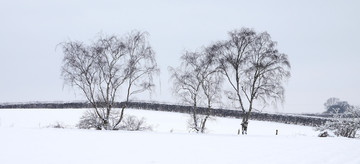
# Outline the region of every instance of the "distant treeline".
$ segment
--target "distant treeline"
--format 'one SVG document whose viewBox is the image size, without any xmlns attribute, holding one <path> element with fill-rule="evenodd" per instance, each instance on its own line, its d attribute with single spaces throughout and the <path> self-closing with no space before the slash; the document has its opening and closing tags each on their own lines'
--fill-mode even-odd
<svg viewBox="0 0 360 164">
<path fill-rule="evenodd" d="M 311 126 L 319 126 L 324 124 L 329 119 L 325 116 L 321 115 L 307 115 L 273 114 L 257 112 L 252 112 L 251 119 L 253 120 L 266 121 L 277 122 L 281 123 L 302 125 Z M 55 103 L 45 103 L 38 102 L 34 103 L 30 103 L 8 104 L 0 104 L 0 109 L 27 109 L 42 108 L 51 109 L 82 108 L 91 108 L 91 104 L 83 102 Z M 140 109 L 158 111 L 174 112 L 183 113 L 190 113 L 192 107 L 190 106 L 179 105 L 163 104 L 157 103 L 135 102 L 129 102 L 127 105 L 128 108 Z M 211 109 L 211 116 L 226 117 L 241 118 L 243 114 L 241 110 L 217 109 Z M 197 113 L 202 114 L 206 112 L 206 108 L 198 107 L 197 109 Z M 122 102 L 120 103 L 115 103 L 113 107 L 116 108 L 121 108 L 126 104 Z"/>
</svg>

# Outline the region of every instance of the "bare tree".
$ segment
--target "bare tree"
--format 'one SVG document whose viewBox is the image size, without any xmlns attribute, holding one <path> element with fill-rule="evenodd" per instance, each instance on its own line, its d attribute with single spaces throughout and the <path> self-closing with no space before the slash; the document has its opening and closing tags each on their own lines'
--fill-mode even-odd
<svg viewBox="0 0 360 164">
<path fill-rule="evenodd" d="M 203 67 L 202 79 L 203 79 L 201 84 L 203 93 L 205 97 L 207 107 L 205 116 L 201 121 L 201 133 L 204 133 L 207 120 L 208 120 L 211 114 L 212 106 L 213 103 L 220 103 L 221 95 L 221 87 L 223 82 L 223 78 L 221 75 L 221 70 L 219 69 L 218 62 L 218 54 L 213 51 L 212 47 L 209 47 L 204 50 L 205 52 L 203 62 L 205 67 Z"/>
<path fill-rule="evenodd" d="M 153 86 L 152 79 L 153 74 L 158 72 L 156 63 L 154 53 L 151 47 L 147 42 L 147 33 L 135 31 L 123 38 L 112 36 L 101 37 L 91 45 L 87 46 L 80 42 L 72 41 L 61 43 L 64 55 L 62 70 L 62 75 L 66 83 L 80 89 L 94 109 L 97 117 L 101 120 L 100 124 L 102 129 L 117 129 L 117 127 L 122 120 L 126 104 L 121 110 L 119 116 L 116 116 L 117 121 L 112 120 L 111 125 L 109 119 L 115 116 L 110 117 L 113 106 L 118 96 L 121 87 L 126 87 L 126 98 L 125 102 L 128 102 L 131 95 L 150 89 Z M 132 88 L 136 88 L 133 92 Z"/>
<path fill-rule="evenodd" d="M 212 47 L 217 50 L 221 57 L 220 63 L 222 71 L 229 83 L 233 91 L 226 92 L 229 99 L 239 102 L 239 107 L 243 112 L 242 126 L 243 134 L 247 133 L 248 122 L 252 111 L 255 100 L 260 100 L 265 104 L 269 99 L 276 100 L 283 100 L 284 96 L 284 89 L 282 84 L 284 80 L 290 77 L 290 64 L 286 55 L 278 52 L 276 48 L 276 42 L 272 41 L 270 35 L 266 32 L 258 34 L 252 29 L 242 28 L 242 29 L 229 32 L 230 38 L 228 41 L 218 43 Z"/>
<path fill-rule="evenodd" d="M 130 99 L 130 96 L 136 94 L 141 93 L 147 90 L 151 91 L 154 86 L 153 79 L 153 74 L 158 74 L 160 70 L 158 69 L 155 57 L 155 53 L 152 48 L 150 44 L 147 42 L 147 38 L 148 34 L 143 32 L 134 31 L 125 37 L 125 43 L 127 51 L 127 55 L 128 57 L 126 61 L 126 67 L 124 70 L 127 76 L 126 89 L 126 97 L 124 106 L 122 107 L 120 116 L 118 120 L 115 124 L 115 127 L 119 125 L 123 118 L 124 110 L 127 106 Z"/>
<path fill-rule="evenodd" d="M 172 75 L 171 78 L 173 81 L 174 91 L 178 96 L 182 98 L 185 103 L 192 105 L 191 116 L 189 123 L 189 128 L 197 132 L 204 133 L 207 120 L 210 116 L 211 104 L 215 99 L 219 97 L 216 91 L 220 86 L 221 79 L 214 76 L 218 70 L 214 68 L 215 58 L 210 53 L 200 52 L 185 52 L 181 58 L 182 62 L 181 66 L 175 69 L 170 67 L 170 71 Z M 206 97 L 208 105 L 207 111 L 205 115 L 199 115 L 197 110 L 198 106 L 204 98 Z"/>
<path fill-rule="evenodd" d="M 170 67 L 169 70 L 172 74 L 171 78 L 173 81 L 174 93 L 181 97 L 183 101 L 187 104 L 192 104 L 192 117 L 189 129 L 190 128 L 197 132 L 201 131 L 198 125 L 197 111 L 198 101 L 200 93 L 202 79 L 200 70 L 201 64 L 199 61 L 200 55 L 195 52 L 186 52 L 181 58 L 182 61 L 181 66 L 175 69 Z"/>
<path fill-rule="evenodd" d="M 332 97 L 334 98 L 329 98 L 324 104 L 324 105 L 326 109 L 327 110 L 323 113 L 331 114 L 338 113 L 346 113 L 348 109 L 354 108 L 346 101 L 342 101 L 338 98 L 336 98 Z"/>
</svg>

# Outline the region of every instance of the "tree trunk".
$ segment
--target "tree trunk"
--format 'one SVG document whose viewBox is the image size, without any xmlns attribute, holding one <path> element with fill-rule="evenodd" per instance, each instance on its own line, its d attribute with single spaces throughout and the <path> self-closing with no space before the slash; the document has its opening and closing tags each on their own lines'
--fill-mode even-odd
<svg viewBox="0 0 360 164">
<path fill-rule="evenodd" d="M 202 122 L 201 127 L 201 133 L 204 133 L 205 132 L 205 128 L 206 122 L 209 117 L 209 115 L 206 115 L 206 116 Z"/>
<path fill-rule="evenodd" d="M 242 134 L 244 134 L 242 135 L 247 134 L 248 122 L 250 114 L 249 116 L 249 113 L 251 112 L 244 112 L 243 115 L 243 117 L 241 125 L 242 127 L 241 126 L 242 130 Z"/>
<path fill-rule="evenodd" d="M 194 125 L 193 129 L 194 128 L 196 132 L 199 132 L 198 124 L 196 115 L 197 113 L 196 112 L 197 108 L 196 104 L 194 104 L 192 112 L 193 112 L 193 119 L 194 123 L 193 127 Z"/>
<path fill-rule="evenodd" d="M 205 131 L 205 127 L 207 119 L 210 117 L 211 111 L 211 107 L 210 103 L 211 105 L 210 100 L 208 100 L 208 106 L 206 115 L 201 125 L 201 133 L 204 133 Z"/>
</svg>

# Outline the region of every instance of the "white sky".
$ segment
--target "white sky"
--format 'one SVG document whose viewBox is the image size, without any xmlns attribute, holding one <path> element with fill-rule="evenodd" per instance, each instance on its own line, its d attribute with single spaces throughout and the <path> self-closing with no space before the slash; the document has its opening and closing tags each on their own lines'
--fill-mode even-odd
<svg viewBox="0 0 360 164">
<path fill-rule="evenodd" d="M 196 1 L 184 0 L 180 2 L 155 0 L 156 1 L 136 0 L 127 2 L 123 1 L 67 0 L 44 0 L 38 1 L 16 0 L 10 1 L 0 0 L 0 53 L 1 57 L 0 72 L 0 102 L 49 101 L 68 101 L 84 99 L 80 93 L 75 94 L 71 88 L 64 86 L 60 74 L 62 58 L 61 48 L 55 49 L 58 43 L 69 40 L 90 41 L 101 32 L 105 34 L 123 34 L 136 29 L 150 32 L 150 42 L 157 54 L 157 61 L 161 70 L 161 74 L 158 87 L 150 99 L 159 101 L 176 102 L 176 98 L 172 97 L 169 84 L 168 66 L 176 67 L 179 63 L 179 57 L 184 50 L 193 50 L 216 41 L 226 39 L 228 31 L 243 27 L 250 27 L 259 32 L 267 31 L 278 44 L 278 49 L 282 52 L 288 54 L 292 65 L 292 76 L 286 86 L 286 101 L 276 111 L 289 113 L 308 112 L 324 112 L 323 104 L 329 97 L 337 97 L 354 105 L 360 105 L 359 93 L 360 89 L 360 56 L 359 52 L 360 42 L 360 1 L 351 0 L 336 1 L 330 0 L 286 1 L 251 1 L 225 0 L 221 1 L 201 0 Z"/>
</svg>

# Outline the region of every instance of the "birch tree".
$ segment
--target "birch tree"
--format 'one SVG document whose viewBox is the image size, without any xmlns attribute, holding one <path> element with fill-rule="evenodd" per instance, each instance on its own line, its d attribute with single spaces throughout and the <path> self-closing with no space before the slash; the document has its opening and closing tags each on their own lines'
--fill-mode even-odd
<svg viewBox="0 0 360 164">
<path fill-rule="evenodd" d="M 290 63 L 286 54 L 281 53 L 277 50 L 275 41 L 272 41 L 270 35 L 265 32 L 258 34 L 253 29 L 243 28 L 242 29 L 229 32 L 230 39 L 224 42 L 220 42 L 213 46 L 217 50 L 221 57 L 220 62 L 220 67 L 225 77 L 229 83 L 231 90 L 227 92 L 227 97 L 232 100 L 238 102 L 238 108 L 243 111 L 242 126 L 243 134 L 247 133 L 248 122 L 252 111 L 255 100 L 259 100 L 265 103 L 271 100 L 278 101 L 284 101 L 284 91 L 283 82 L 290 77 Z"/>
<path fill-rule="evenodd" d="M 155 54 L 147 40 L 148 34 L 144 32 L 134 31 L 123 37 L 119 37 L 114 35 L 110 36 L 101 36 L 94 42 L 90 46 L 78 41 L 70 41 L 61 43 L 64 55 L 62 70 L 62 76 L 66 84 L 79 88 L 93 108 L 96 116 L 100 121 L 99 128 L 108 130 L 117 129 L 123 118 L 124 111 L 126 107 L 126 103 L 119 112 L 112 112 L 115 101 L 119 101 L 120 95 L 126 96 L 124 101 L 127 102 L 130 100 L 130 96 L 150 89 L 154 86 L 152 80 L 153 75 L 159 71 L 155 60 Z M 121 88 L 126 91 L 120 92 Z"/>
<path fill-rule="evenodd" d="M 192 106 L 191 111 L 191 118 L 189 122 L 189 128 L 197 132 L 204 133 L 207 120 L 209 119 L 211 112 L 211 106 L 214 101 L 220 97 L 218 95 L 221 82 L 220 78 L 215 76 L 218 70 L 215 66 L 215 57 L 210 53 L 205 52 L 205 50 L 201 52 L 190 52 L 188 51 L 183 54 L 181 58 L 182 62 L 180 66 L 176 68 L 169 68 L 172 75 L 171 78 L 173 82 L 173 90 L 175 94 L 181 97 L 183 102 Z M 207 108 L 205 114 L 198 114 L 198 107 L 205 99 L 207 103 Z"/>
</svg>

